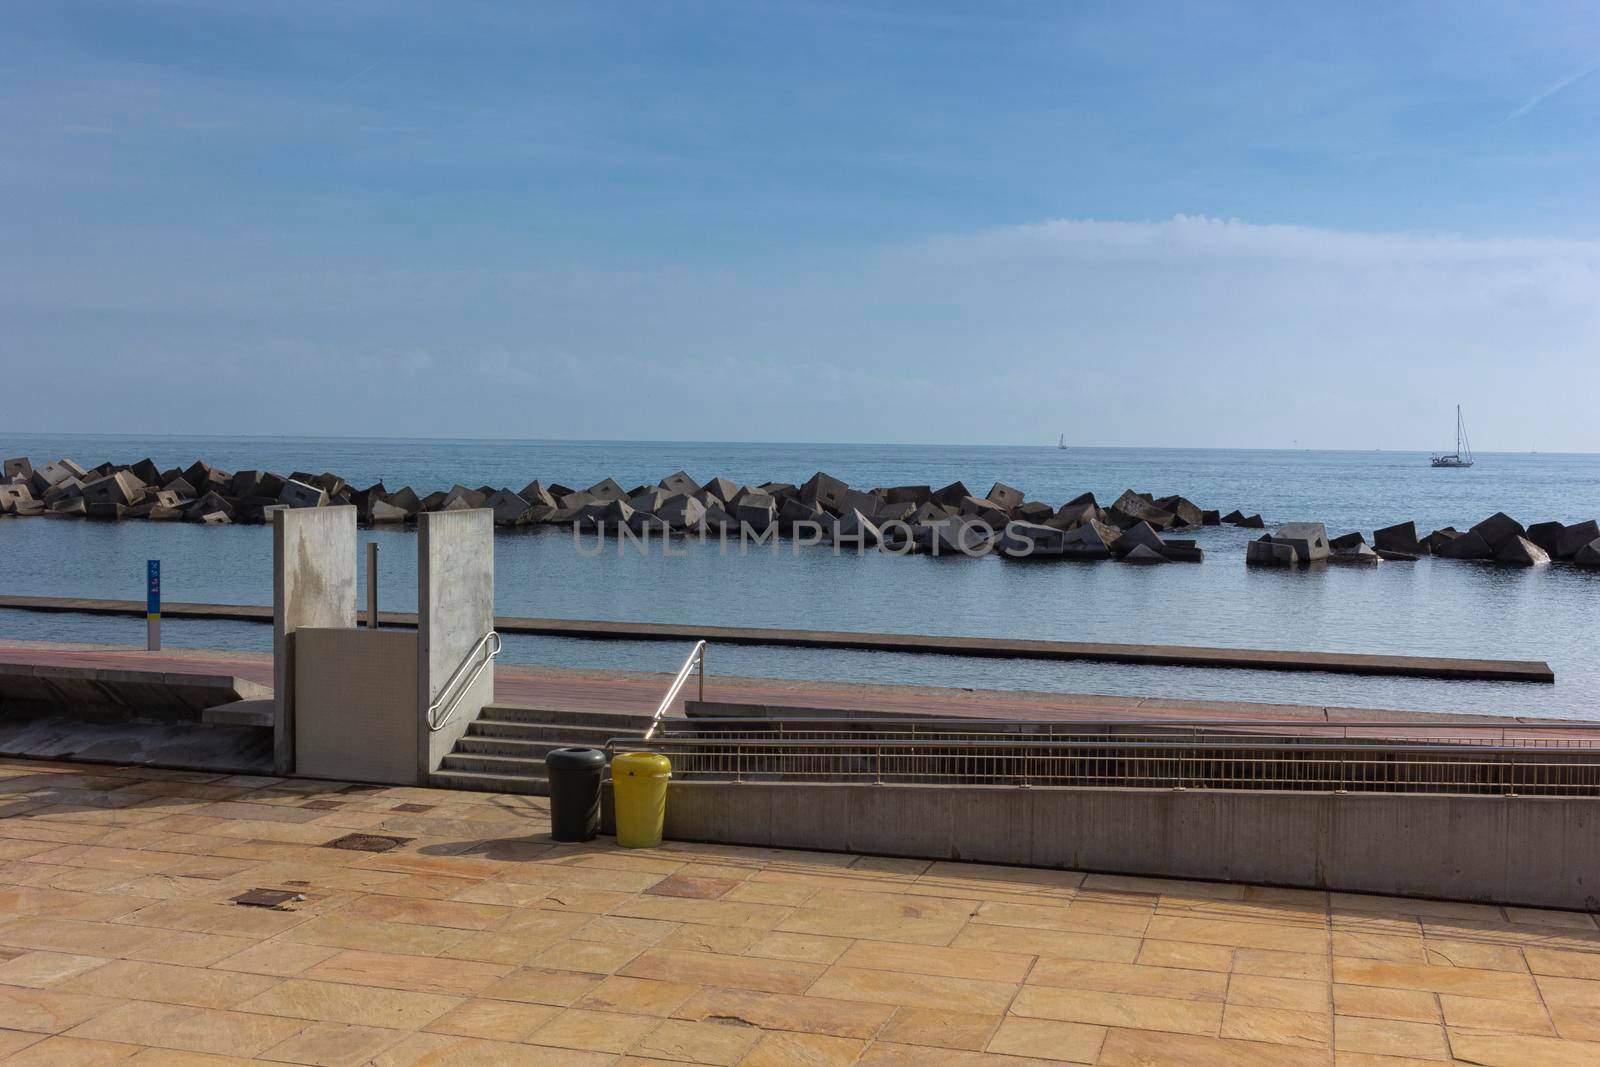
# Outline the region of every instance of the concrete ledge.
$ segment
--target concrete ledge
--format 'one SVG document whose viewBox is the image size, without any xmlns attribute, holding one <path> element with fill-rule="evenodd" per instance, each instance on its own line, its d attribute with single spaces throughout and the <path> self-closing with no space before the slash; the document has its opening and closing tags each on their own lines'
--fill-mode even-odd
<svg viewBox="0 0 1600 1067">
<path fill-rule="evenodd" d="M 501 633 L 613 640 L 707 641 L 726 644 L 939 654 L 971 657 L 1093 661 L 1131 664 L 1399 676 L 1444 679 L 1555 683 L 1555 673 L 1545 661 L 1531 661 L 1155 645 L 1133 645 L 991 638 L 572 620 L 495 616 L 495 628 Z M 110 615 L 144 615 L 145 604 L 135 601 L 9 596 L 0 596 L 0 608 Z M 169 618 L 202 618 L 270 622 L 272 609 L 260 605 L 163 604 L 162 615 Z M 387 626 L 416 626 L 413 613 L 380 613 L 380 621 Z"/>
<path fill-rule="evenodd" d="M 672 782 L 667 805 L 667 837 L 684 840 L 980 862 L 1583 910 L 1600 910 L 1600 800 L 1273 792 L 1230 793 L 1201 791 Z"/>
<path fill-rule="evenodd" d="M 23 708 L 58 711 L 94 718 L 138 718 L 168 721 L 198 721 L 207 709 L 243 700 L 271 699 L 271 688 L 233 676 L 54 665 L 37 665 L 0 659 L 0 707 L 8 712 Z"/>
</svg>

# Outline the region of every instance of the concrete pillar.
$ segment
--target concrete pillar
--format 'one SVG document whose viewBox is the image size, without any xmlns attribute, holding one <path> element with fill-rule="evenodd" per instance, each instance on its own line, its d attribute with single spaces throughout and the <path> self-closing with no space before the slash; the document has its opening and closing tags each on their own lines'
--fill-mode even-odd
<svg viewBox="0 0 1600 1067">
<path fill-rule="evenodd" d="M 494 625 L 493 548 L 493 512 L 486 509 L 420 513 L 418 517 L 418 649 L 419 781 L 426 782 L 485 704 L 493 701 L 493 666 L 491 662 L 455 704 L 455 711 L 447 726 L 435 732 L 428 725 L 429 708 L 470 654 L 472 659 L 465 672 L 469 675 L 486 653 L 474 649 Z"/>
<path fill-rule="evenodd" d="M 293 631 L 303 627 L 354 627 L 356 623 L 356 510 L 352 505 L 320 508 L 281 509 L 273 512 L 275 755 L 275 773 L 289 774 L 294 772 L 294 696 Z"/>
</svg>

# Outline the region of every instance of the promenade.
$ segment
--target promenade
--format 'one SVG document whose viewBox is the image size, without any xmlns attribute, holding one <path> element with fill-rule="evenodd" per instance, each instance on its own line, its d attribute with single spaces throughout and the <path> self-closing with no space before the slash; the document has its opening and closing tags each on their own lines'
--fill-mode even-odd
<svg viewBox="0 0 1600 1067">
<path fill-rule="evenodd" d="M 646 851 L 551 843 L 544 799 L 78 764 L 0 760 L 0 1052 L 12 1064 L 301 1064 L 406 1067 L 491 1064 L 1010 1065 L 1044 1064 L 1401 1067 L 1449 1062 L 1513 1066 L 1600 1063 L 1600 925 L 1582 913 L 859 856 L 673 843 Z M 348 834 L 389 835 L 399 842 L 386 853 L 328 847 Z M 284 902 L 263 908 L 238 900 L 263 889 L 281 891 Z"/>
</svg>

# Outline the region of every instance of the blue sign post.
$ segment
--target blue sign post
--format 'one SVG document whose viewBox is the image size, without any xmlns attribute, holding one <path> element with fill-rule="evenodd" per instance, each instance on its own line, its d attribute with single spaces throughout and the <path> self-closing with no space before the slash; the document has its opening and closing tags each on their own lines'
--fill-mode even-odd
<svg viewBox="0 0 1600 1067">
<path fill-rule="evenodd" d="M 160 603 L 161 597 L 160 560 L 148 560 L 147 565 L 147 647 L 149 651 L 159 651 L 161 647 L 160 638 Z"/>
</svg>

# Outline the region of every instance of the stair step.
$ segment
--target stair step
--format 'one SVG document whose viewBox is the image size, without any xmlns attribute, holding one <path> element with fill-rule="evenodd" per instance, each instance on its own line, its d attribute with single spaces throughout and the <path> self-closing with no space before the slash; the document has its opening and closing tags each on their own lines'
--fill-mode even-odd
<svg viewBox="0 0 1600 1067">
<path fill-rule="evenodd" d="M 451 755 L 464 755 L 468 754 L 509 756 L 542 762 L 548 753 L 558 748 L 575 747 L 578 743 L 568 740 L 529 740 L 517 738 L 474 736 L 463 736 L 457 740 Z"/>
<path fill-rule="evenodd" d="M 487 792 L 542 796 L 548 796 L 550 792 L 548 780 L 542 777 L 536 778 L 523 775 L 445 769 L 436 772 L 431 776 L 430 784 L 435 787 Z"/>
<path fill-rule="evenodd" d="M 542 756 L 536 759 L 488 754 L 468 753 L 453 751 L 442 760 L 441 771 L 463 771 L 513 775 L 532 778 L 542 778 L 546 776 L 545 764 Z"/>
<path fill-rule="evenodd" d="M 553 709 L 512 705 L 491 704 L 484 707 L 479 717 L 483 720 L 506 722 L 521 722 L 543 724 L 564 724 L 621 730 L 626 729 L 647 729 L 652 715 L 643 713 L 594 712 L 566 709 Z"/>
<path fill-rule="evenodd" d="M 479 719 L 470 724 L 466 736 L 517 739 L 529 741 L 556 741 L 564 744 L 603 747 L 606 741 L 616 737 L 639 738 L 643 731 L 604 726 L 594 727 L 565 724 L 543 724 Z"/>
</svg>

